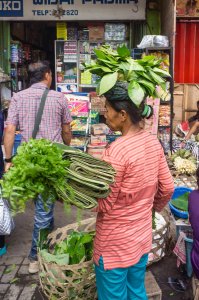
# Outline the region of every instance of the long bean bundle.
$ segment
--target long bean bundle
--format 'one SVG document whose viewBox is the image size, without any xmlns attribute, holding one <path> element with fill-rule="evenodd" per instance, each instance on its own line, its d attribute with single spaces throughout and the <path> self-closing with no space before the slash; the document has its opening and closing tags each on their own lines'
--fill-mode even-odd
<svg viewBox="0 0 199 300">
<path fill-rule="evenodd" d="M 115 171 L 110 165 L 91 156 L 83 152 L 61 144 L 54 144 L 46 139 L 35 140 L 31 139 L 28 143 L 24 143 L 18 148 L 18 152 L 16 156 L 13 160 L 13 166 L 3 177 L 1 182 L 3 195 L 9 202 L 12 210 L 14 214 L 24 211 L 28 201 L 37 199 L 40 193 L 45 206 L 50 199 L 53 202 L 60 198 L 66 206 L 70 205 L 74 205 L 82 209 L 94 208 L 97 204 L 97 199 L 107 197 L 109 193 L 109 185 L 114 182 Z"/>
<path fill-rule="evenodd" d="M 63 150 L 63 159 L 69 161 L 70 161 L 70 166 L 66 167 L 68 175 L 67 178 L 68 183 L 73 190 L 75 200 L 75 205 L 80 208 L 91 208 L 97 205 L 97 199 L 107 197 L 110 191 L 109 185 L 114 182 L 115 171 L 111 165 L 101 160 L 95 158 L 86 153 L 64 145 L 55 143 L 59 148 Z M 71 203 L 64 191 L 60 189 L 59 193 L 60 197 L 65 201 Z"/>
</svg>

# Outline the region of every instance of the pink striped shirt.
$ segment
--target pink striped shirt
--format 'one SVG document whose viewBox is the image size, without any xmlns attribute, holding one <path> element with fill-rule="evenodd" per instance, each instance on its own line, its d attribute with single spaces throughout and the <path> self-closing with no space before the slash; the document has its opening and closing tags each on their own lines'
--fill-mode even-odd
<svg viewBox="0 0 199 300">
<path fill-rule="evenodd" d="M 157 138 L 142 129 L 140 132 L 134 135 L 130 135 L 119 138 L 106 149 L 104 154 L 103 159 L 111 164 L 117 172 L 115 182 L 111 187 L 111 194 L 105 199 L 99 199 L 97 210 L 98 212 L 96 226 L 96 235 L 94 245 L 94 261 L 97 265 L 100 257 L 103 256 L 104 265 L 105 269 L 122 268 L 128 267 L 137 263 L 143 255 L 150 252 L 152 241 L 152 206 L 157 211 L 161 211 L 171 197 L 174 189 L 173 179 L 168 168 L 166 160 L 161 146 Z"/>
<path fill-rule="evenodd" d="M 29 88 L 19 92 L 15 94 L 12 98 L 8 113 L 8 117 L 6 123 L 7 125 L 11 124 L 17 126 L 19 125 L 22 137 L 22 141 L 28 141 L 32 137 L 32 133 L 34 126 L 35 120 L 39 107 L 42 95 L 44 91 L 47 87 L 44 83 L 39 82 L 39 83 L 34 84 Z M 72 121 L 67 101 L 62 93 L 50 90 L 47 97 L 42 117 L 41 122 L 37 136 L 38 139 L 43 138 L 58 142 L 63 142 L 62 137 L 62 125 L 68 124 Z"/>
</svg>

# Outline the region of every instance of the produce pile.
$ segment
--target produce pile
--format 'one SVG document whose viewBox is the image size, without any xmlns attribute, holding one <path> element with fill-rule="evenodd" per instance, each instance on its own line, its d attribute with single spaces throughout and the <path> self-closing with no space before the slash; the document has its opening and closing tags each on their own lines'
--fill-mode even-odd
<svg viewBox="0 0 199 300">
<path fill-rule="evenodd" d="M 161 94 L 167 92 L 166 79 L 171 75 L 166 71 L 162 69 L 162 59 L 154 56 L 144 56 L 142 59 L 134 60 L 131 56 L 130 50 L 126 46 L 118 47 L 117 50 L 113 50 L 110 46 L 104 45 L 97 49 L 93 49 L 97 57 L 97 60 L 92 60 L 90 64 L 84 63 L 85 70 L 88 70 L 92 73 L 97 75 L 101 78 L 99 84 L 98 91 L 99 95 L 103 95 L 113 87 L 114 87 L 117 81 L 125 82 L 128 83 L 128 94 L 130 98 L 138 108 L 146 96 L 159 97 L 160 90 L 156 87 L 161 86 Z"/>
<path fill-rule="evenodd" d="M 180 149 L 170 156 L 170 158 L 176 171 L 180 174 L 185 174 L 190 175 L 195 173 L 197 168 L 196 162 L 197 162 L 195 158 L 189 150 L 181 149 Z"/>
<path fill-rule="evenodd" d="M 188 199 L 190 192 L 187 192 L 178 197 L 172 200 L 171 199 L 171 204 L 178 209 L 182 211 L 186 211 L 187 213 L 188 209 Z"/>
<path fill-rule="evenodd" d="M 46 235 L 45 230 L 40 232 L 40 252 L 41 256 L 45 259 L 45 261 L 50 263 L 54 262 L 59 265 L 70 265 L 77 264 L 84 261 L 89 261 L 92 259 L 93 251 L 93 244 L 94 232 L 82 232 L 72 231 L 70 235 L 68 235 L 66 239 L 60 242 L 54 246 L 53 250 L 49 249 L 47 241 L 42 235 Z M 68 275 L 70 274 L 65 274 Z"/>
<path fill-rule="evenodd" d="M 53 202 L 61 198 L 67 208 L 68 205 L 75 205 L 80 208 L 84 208 L 88 209 L 96 206 L 98 198 L 106 197 L 109 193 L 109 184 L 114 182 L 115 171 L 110 165 L 78 150 L 66 146 L 61 144 L 56 144 L 44 139 L 36 140 L 32 139 L 27 143 L 23 143 L 18 149 L 17 155 L 13 158 L 13 165 L 3 177 L 1 182 L 2 186 L 3 197 L 9 201 L 13 214 L 25 211 L 26 205 L 29 200 L 35 200 L 40 193 L 45 205 L 48 199 Z"/>
</svg>

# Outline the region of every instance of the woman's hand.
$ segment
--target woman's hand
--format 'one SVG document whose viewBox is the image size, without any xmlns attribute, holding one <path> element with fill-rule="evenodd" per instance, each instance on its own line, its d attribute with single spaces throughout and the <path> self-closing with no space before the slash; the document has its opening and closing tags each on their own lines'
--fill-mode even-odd
<svg viewBox="0 0 199 300">
<path fill-rule="evenodd" d="M 8 163 L 5 163 L 4 173 L 5 172 L 6 173 L 10 168 L 11 166 L 12 168 L 13 164 L 12 162 Z"/>
</svg>

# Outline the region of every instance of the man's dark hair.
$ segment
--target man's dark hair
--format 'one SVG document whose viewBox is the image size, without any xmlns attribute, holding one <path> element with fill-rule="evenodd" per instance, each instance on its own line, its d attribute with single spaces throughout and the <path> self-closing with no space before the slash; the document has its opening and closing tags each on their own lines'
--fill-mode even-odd
<svg viewBox="0 0 199 300">
<path fill-rule="evenodd" d="M 28 68 L 28 72 L 29 80 L 30 85 L 40 82 L 44 80 L 45 76 L 46 73 L 50 73 L 51 71 L 50 67 L 50 63 L 47 61 L 39 61 L 37 62 L 31 63 Z"/>
</svg>

